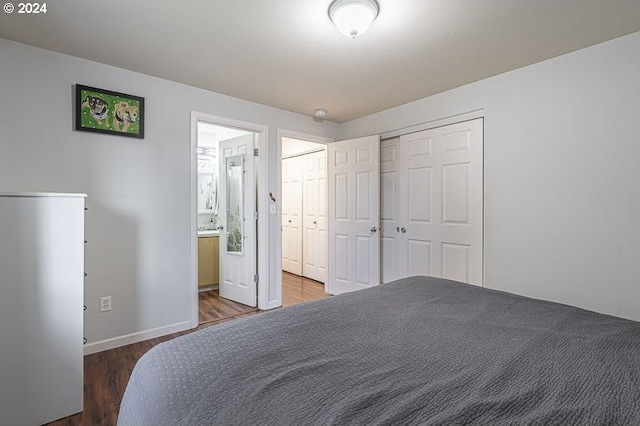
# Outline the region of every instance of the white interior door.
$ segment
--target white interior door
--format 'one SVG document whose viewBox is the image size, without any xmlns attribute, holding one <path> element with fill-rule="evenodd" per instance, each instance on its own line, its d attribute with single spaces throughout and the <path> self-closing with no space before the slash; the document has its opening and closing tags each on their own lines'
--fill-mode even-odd
<svg viewBox="0 0 640 426">
<path fill-rule="evenodd" d="M 327 291 L 331 294 L 337 294 L 369 287 L 380 283 L 380 241 L 378 229 L 380 225 L 380 162 L 380 144 L 379 135 L 337 142 L 328 144 L 328 272 Z"/>
<path fill-rule="evenodd" d="M 303 163 L 301 157 L 294 157 L 282 160 L 282 192 L 283 196 L 282 209 L 282 270 L 298 275 L 302 275 L 302 230 L 303 190 L 302 171 Z"/>
<path fill-rule="evenodd" d="M 327 248 L 327 229 L 326 200 L 327 195 L 326 186 L 326 150 L 300 156 L 303 162 L 303 227 L 304 232 L 303 245 L 303 276 L 326 284 L 327 272 L 326 256 Z"/>
<path fill-rule="evenodd" d="M 219 150 L 220 194 L 219 204 L 220 238 L 220 282 L 219 286 L 220 296 L 246 305 L 255 307 L 257 303 L 256 262 L 256 185 L 254 163 L 254 141 L 255 135 L 251 134 L 220 142 Z"/>
<path fill-rule="evenodd" d="M 382 228 L 383 283 L 410 275 L 429 275 L 482 285 L 483 227 L 483 119 L 469 121 L 406 135 L 381 143 Z"/>
</svg>

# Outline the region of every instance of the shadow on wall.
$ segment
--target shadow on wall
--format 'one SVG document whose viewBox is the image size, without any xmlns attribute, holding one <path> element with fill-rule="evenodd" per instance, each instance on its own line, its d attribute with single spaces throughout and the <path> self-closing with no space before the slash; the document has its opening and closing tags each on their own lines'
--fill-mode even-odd
<svg viewBox="0 0 640 426">
<path fill-rule="evenodd" d="M 139 274 L 138 268 L 139 258 L 138 254 L 139 250 L 137 219 L 115 210 L 98 200 L 92 198 L 89 194 L 85 219 L 85 269 L 88 275 L 85 280 L 85 335 L 88 345 L 116 336 L 121 336 L 129 333 L 137 317 Z M 111 311 L 101 312 L 101 299 L 105 296 L 112 296 Z"/>
</svg>

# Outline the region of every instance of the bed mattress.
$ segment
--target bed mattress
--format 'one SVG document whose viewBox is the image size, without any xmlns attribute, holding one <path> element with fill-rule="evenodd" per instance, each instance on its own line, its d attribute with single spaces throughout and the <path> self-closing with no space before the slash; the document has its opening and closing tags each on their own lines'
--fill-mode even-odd
<svg viewBox="0 0 640 426">
<path fill-rule="evenodd" d="M 158 345 L 141 357 L 131 376 L 120 409 L 118 425 L 262 425 L 549 424 L 575 425 L 612 424 L 640 424 L 640 323 L 550 302 L 541 301 L 437 278 L 412 277 L 368 289 L 272 311 L 207 328 Z"/>
</svg>

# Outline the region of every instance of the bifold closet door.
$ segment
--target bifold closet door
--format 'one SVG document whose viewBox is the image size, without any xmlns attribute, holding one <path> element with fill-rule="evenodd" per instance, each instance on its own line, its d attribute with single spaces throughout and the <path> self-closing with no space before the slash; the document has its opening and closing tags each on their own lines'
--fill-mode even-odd
<svg viewBox="0 0 640 426">
<path fill-rule="evenodd" d="M 382 275 L 383 282 L 413 275 L 426 275 L 447 278 L 479 285 L 483 284 L 483 122 L 482 118 L 406 135 L 381 142 L 381 209 L 382 231 L 381 235 Z"/>
<path fill-rule="evenodd" d="M 399 227 L 403 220 L 401 204 L 405 202 L 401 190 L 405 178 L 402 170 L 404 151 L 400 143 L 400 137 L 381 141 L 380 150 L 380 195 L 381 210 L 380 214 L 381 224 L 380 234 L 381 248 L 380 254 L 381 258 L 381 282 L 386 283 L 406 276 L 406 253 L 400 253 L 405 247 L 405 235 L 397 232 L 395 227 Z"/>
<path fill-rule="evenodd" d="M 302 275 L 302 162 L 300 157 L 295 157 L 282 160 L 282 192 L 283 196 L 282 215 L 282 270 L 298 275 Z"/>
<path fill-rule="evenodd" d="M 325 283 L 327 274 L 327 227 L 326 204 L 327 199 L 326 182 L 326 155 L 325 150 L 300 156 L 303 162 L 303 253 L 303 276 Z"/>
</svg>

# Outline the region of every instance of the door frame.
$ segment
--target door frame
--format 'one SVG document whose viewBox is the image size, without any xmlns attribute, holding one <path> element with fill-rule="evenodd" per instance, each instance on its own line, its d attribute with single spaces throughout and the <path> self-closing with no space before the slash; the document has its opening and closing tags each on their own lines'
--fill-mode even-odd
<svg viewBox="0 0 640 426">
<path fill-rule="evenodd" d="M 282 213 L 281 204 L 282 196 L 282 138 L 288 138 L 295 139 L 327 145 L 335 140 L 335 139 L 279 128 L 277 130 L 277 168 L 276 172 L 277 178 L 277 196 L 279 201 L 275 203 L 277 207 L 276 218 L 277 225 L 276 229 L 280 230 L 277 236 L 274 240 L 277 254 L 275 267 L 276 275 L 276 283 L 275 288 L 277 292 L 277 300 L 281 307 L 282 303 Z"/>
<path fill-rule="evenodd" d="M 190 235 L 191 241 L 190 250 L 191 324 L 192 328 L 198 327 L 198 257 L 197 222 L 197 160 L 198 122 L 202 122 L 223 127 L 235 128 L 256 134 L 256 148 L 260 151 L 256 161 L 256 170 L 260 177 L 257 181 L 257 202 L 258 220 L 256 238 L 260 231 L 260 238 L 254 243 L 257 248 L 257 272 L 259 279 L 257 288 L 259 309 L 265 309 L 268 303 L 269 255 L 269 206 L 267 200 L 269 200 L 268 181 L 269 172 L 268 153 L 269 130 L 268 126 L 214 115 L 195 111 L 191 111 L 190 160 L 190 177 L 189 181 L 190 207 Z"/>
</svg>

